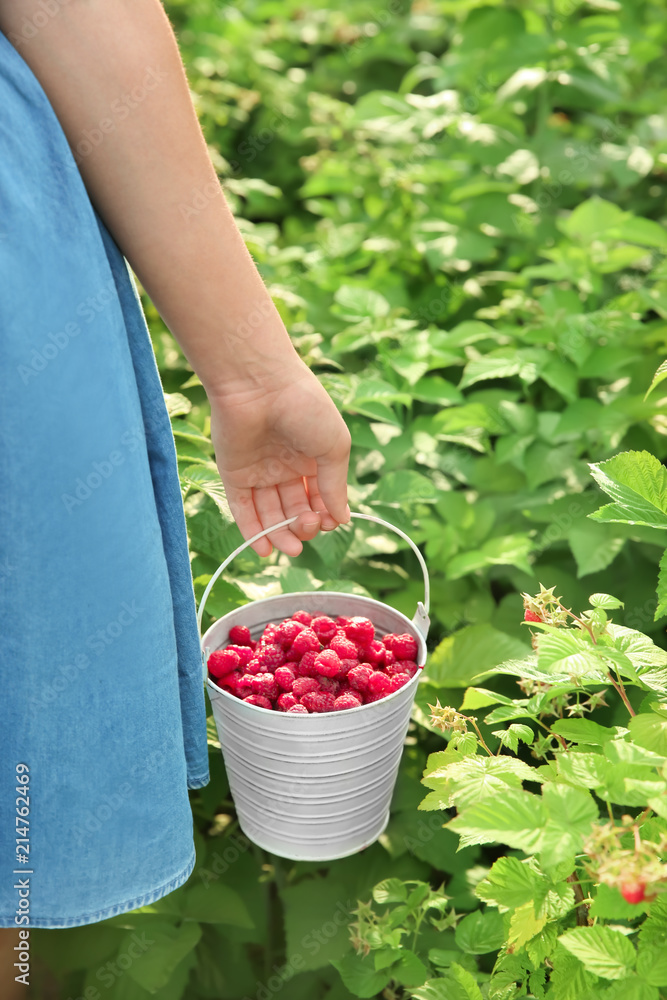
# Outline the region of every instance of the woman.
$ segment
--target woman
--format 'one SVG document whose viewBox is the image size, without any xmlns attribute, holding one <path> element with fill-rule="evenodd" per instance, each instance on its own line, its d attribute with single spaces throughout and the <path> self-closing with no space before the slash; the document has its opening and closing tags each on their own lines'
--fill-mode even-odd
<svg viewBox="0 0 667 1000">
<path fill-rule="evenodd" d="M 345 424 L 319 382 L 297 356 L 223 199 L 196 119 L 173 32 L 158 0 L 0 0 L 0 77 L 2 145 L 0 164 L 1 351 L 0 608 L 2 619 L 0 914 L 5 961 L 12 966 L 18 927 L 65 927 L 94 922 L 160 898 L 187 880 L 195 861 L 187 790 L 209 782 L 202 677 L 185 530 L 171 434 L 143 317 L 123 256 L 130 263 L 205 387 L 211 406 L 212 439 L 230 507 L 244 538 L 295 514 L 297 522 L 254 543 L 256 552 L 298 554 L 304 541 L 349 519 L 345 488 L 350 440 Z M 12 969 L 1 973 L 3 997 L 11 985 Z"/>
</svg>

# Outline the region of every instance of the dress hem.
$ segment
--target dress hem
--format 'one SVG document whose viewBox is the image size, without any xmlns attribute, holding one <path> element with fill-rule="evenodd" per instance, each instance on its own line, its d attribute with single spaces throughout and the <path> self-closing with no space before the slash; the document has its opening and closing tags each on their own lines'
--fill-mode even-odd
<svg viewBox="0 0 667 1000">
<path fill-rule="evenodd" d="M 175 877 L 147 893 L 132 899 L 92 913 L 69 919 L 42 917 L 31 919 L 29 925 L 23 925 L 23 930 L 38 929 L 57 929 L 74 927 L 99 922 L 124 913 L 140 908 L 154 902 L 178 888 L 185 883 L 193 871 L 196 861 L 196 853 L 193 844 L 193 851 L 186 867 Z M 0 916 L 0 928 L 13 928 L 18 929 L 13 917 Z"/>
</svg>

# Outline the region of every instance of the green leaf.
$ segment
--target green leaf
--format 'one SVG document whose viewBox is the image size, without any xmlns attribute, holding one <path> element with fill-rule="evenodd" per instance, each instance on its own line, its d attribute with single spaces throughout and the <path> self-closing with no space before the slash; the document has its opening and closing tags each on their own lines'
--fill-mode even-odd
<svg viewBox="0 0 667 1000">
<path fill-rule="evenodd" d="M 155 922 L 150 925 L 141 937 L 145 950 L 141 951 L 127 969 L 128 975 L 138 984 L 149 992 L 154 992 L 166 986 L 177 966 L 196 946 L 202 935 L 202 930 L 198 923 L 185 922 L 179 926 L 167 923 Z M 119 952 L 128 951 L 133 956 L 138 948 L 135 942 L 136 932 L 128 932 L 125 941 L 120 947 Z"/>
<path fill-rule="evenodd" d="M 513 704 L 512 700 L 504 696 L 483 688 L 470 687 L 466 691 L 460 709 L 472 711 L 495 704 L 509 705 Z"/>
<path fill-rule="evenodd" d="M 464 810 L 446 825 L 460 835 L 462 846 L 497 842 L 512 847 L 530 852 L 536 849 L 544 826 L 547 820 L 547 810 L 541 798 L 527 792 L 509 788 L 502 796 L 495 796 Z"/>
<path fill-rule="evenodd" d="M 528 534 L 513 534 L 489 539 L 479 548 L 454 556 L 447 565 L 447 576 L 451 581 L 488 566 L 497 565 L 508 565 L 517 567 L 527 573 L 532 574 L 532 569 L 528 561 L 528 557 L 534 546 L 532 539 Z"/>
<path fill-rule="evenodd" d="M 662 555 L 659 566 L 659 573 L 657 589 L 657 595 L 658 601 L 654 616 L 654 621 L 657 621 L 667 613 L 667 549 Z"/>
<path fill-rule="evenodd" d="M 589 600 L 590 606 L 594 608 L 602 608 L 606 610 L 610 610 L 624 607 L 624 603 L 618 599 L 610 595 L 602 593 L 597 593 L 589 596 Z"/>
<path fill-rule="evenodd" d="M 284 913 L 284 924 L 287 947 L 286 958 L 289 963 L 292 956 L 300 955 L 301 969 L 307 970 L 321 968 L 334 959 L 341 959 L 349 949 L 349 935 L 347 929 L 355 903 L 349 898 L 344 886 L 335 878 L 331 876 L 325 878 L 319 877 L 301 879 L 298 883 L 285 886 L 281 891 Z M 335 933 L 325 936 L 313 933 L 324 925 L 335 927 Z M 368 964 L 372 973 L 372 963 Z"/>
<path fill-rule="evenodd" d="M 381 904 L 399 902 L 405 902 L 408 896 L 406 884 L 402 880 L 395 878 L 389 878 L 379 883 L 374 887 L 372 895 L 376 902 Z"/>
<path fill-rule="evenodd" d="M 443 798 L 447 797 L 449 804 L 461 809 L 490 797 L 502 794 L 507 787 L 521 787 L 521 780 L 535 781 L 539 779 L 535 769 L 518 759 L 507 756 L 488 756 L 470 755 L 457 762 L 448 764 L 443 768 L 432 771 L 423 779 L 423 783 L 438 792 Z"/>
<path fill-rule="evenodd" d="M 628 725 L 633 739 L 641 746 L 663 756 L 667 755 L 667 708 L 654 703 L 652 713 L 642 713 L 631 718 Z"/>
<path fill-rule="evenodd" d="M 541 670 L 551 673 L 567 675 L 571 679 L 606 681 L 608 672 L 601 663 L 596 650 L 584 637 L 565 630 L 555 630 L 539 636 L 538 653 L 538 665 Z"/>
<path fill-rule="evenodd" d="M 240 895 L 218 879 L 209 885 L 203 884 L 195 884 L 186 891 L 183 915 L 185 919 L 206 923 L 217 923 L 246 928 L 254 928 L 254 923 Z"/>
<path fill-rule="evenodd" d="M 457 963 L 453 962 L 450 969 L 450 974 L 459 986 L 463 988 L 465 1000 L 483 1000 L 481 991 L 472 973 Z"/>
<path fill-rule="evenodd" d="M 654 388 L 667 378 L 667 360 L 664 360 L 657 369 L 654 375 L 651 383 L 644 397 L 645 401 Z"/>
<path fill-rule="evenodd" d="M 546 880 L 541 877 L 527 864 L 512 856 L 499 858 L 494 864 L 486 876 L 475 888 L 475 893 L 480 899 L 494 903 L 502 910 L 513 909 L 533 900 L 537 886 L 541 881 L 546 885 Z"/>
<path fill-rule="evenodd" d="M 534 904 L 531 900 L 514 910 L 511 916 L 507 940 L 508 944 L 514 948 L 522 948 L 544 928 L 548 921 L 548 917 L 545 913 L 536 916 Z"/>
<path fill-rule="evenodd" d="M 528 645 L 484 623 L 465 627 L 443 640 L 430 656 L 424 669 L 424 676 L 436 685 L 452 687 L 467 687 L 476 680 L 493 673 L 493 668 L 507 660 L 523 657 L 530 651 Z"/>
<path fill-rule="evenodd" d="M 631 973 L 635 965 L 636 953 L 632 944 L 622 932 L 600 925 L 592 927 L 582 927 L 569 930 L 559 937 L 560 943 L 583 963 L 587 971 L 603 978 L 612 980 L 623 979 Z"/>
<path fill-rule="evenodd" d="M 362 998 L 372 998 L 387 985 L 391 978 L 391 974 L 386 970 L 375 970 L 370 958 L 363 958 L 355 954 L 349 954 L 339 960 L 334 960 L 330 963 L 337 969 L 346 987 L 356 996 Z"/>
<path fill-rule="evenodd" d="M 647 452 L 628 451 L 620 454 L 604 462 L 591 465 L 592 474 L 599 485 L 615 502 L 587 516 L 600 520 L 646 525 L 663 529 L 667 528 L 667 471 L 657 458 Z"/>
<path fill-rule="evenodd" d="M 369 288 L 361 286 L 355 286 L 344 284 L 339 287 L 334 294 L 334 301 L 338 304 L 340 314 L 346 319 L 353 322 L 357 322 L 367 317 L 375 319 L 387 316 L 390 310 L 389 303 L 380 293 Z"/>
<path fill-rule="evenodd" d="M 477 910 L 465 917 L 456 927 L 455 938 L 457 946 L 464 952 L 475 955 L 480 955 L 499 950 L 502 946 L 505 939 L 503 917 L 496 909 L 484 911 Z"/>
<path fill-rule="evenodd" d="M 531 745 L 534 739 L 534 732 L 528 725 L 512 723 L 506 730 L 493 731 L 493 735 L 499 739 L 502 745 L 507 747 L 516 753 L 518 749 L 519 741 Z"/>
<path fill-rule="evenodd" d="M 416 987 L 424 984 L 427 979 L 429 974 L 429 970 L 415 953 L 409 950 L 403 949 L 401 957 L 397 964 L 392 967 L 392 976 L 397 979 L 404 985 L 408 987 Z"/>
<path fill-rule="evenodd" d="M 597 886 L 594 899 L 590 907 L 589 913 L 591 917 L 614 921 L 623 920 L 631 920 L 646 912 L 649 906 L 647 902 L 636 904 L 628 903 L 621 894 L 618 888 L 602 883 Z"/>
<path fill-rule="evenodd" d="M 637 960 L 637 972 L 642 979 L 650 985 L 657 986 L 667 986 L 667 949 L 663 947 L 653 946 L 649 946 L 645 948 L 640 947 Z"/>
<path fill-rule="evenodd" d="M 600 725 L 589 719 L 571 718 L 573 719 L 560 719 L 553 723 L 551 727 L 553 731 L 564 737 L 568 741 L 603 747 L 604 743 L 617 737 L 617 730 Z"/>
</svg>

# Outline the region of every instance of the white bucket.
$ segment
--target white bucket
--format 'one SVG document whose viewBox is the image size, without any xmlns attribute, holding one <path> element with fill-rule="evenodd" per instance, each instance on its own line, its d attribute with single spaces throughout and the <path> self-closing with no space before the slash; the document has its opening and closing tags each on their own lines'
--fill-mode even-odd
<svg viewBox="0 0 667 1000">
<path fill-rule="evenodd" d="M 268 622 L 280 622 L 300 609 L 338 615 L 367 617 L 375 624 L 377 636 L 390 632 L 411 634 L 418 641 L 418 666 L 425 665 L 428 626 L 429 580 L 423 556 L 412 540 L 395 526 L 374 516 L 353 513 L 351 517 L 374 521 L 394 531 L 408 541 L 418 557 L 424 575 L 425 597 L 412 620 L 385 604 L 363 596 L 321 591 L 285 594 L 250 603 L 223 616 L 208 629 L 202 640 L 204 672 L 231 790 L 241 828 L 251 841 L 275 855 L 294 860 L 327 861 L 353 854 L 374 842 L 385 828 L 420 671 L 406 685 L 380 701 L 344 711 L 305 715 L 266 710 L 245 702 L 218 687 L 207 675 L 206 663 L 211 652 L 227 644 L 231 626 L 246 625 L 257 640 Z M 216 571 L 202 597 L 198 615 L 200 626 L 206 600 L 214 583 L 234 557 L 259 538 L 297 519 L 291 518 L 261 532 L 237 548 Z"/>
</svg>

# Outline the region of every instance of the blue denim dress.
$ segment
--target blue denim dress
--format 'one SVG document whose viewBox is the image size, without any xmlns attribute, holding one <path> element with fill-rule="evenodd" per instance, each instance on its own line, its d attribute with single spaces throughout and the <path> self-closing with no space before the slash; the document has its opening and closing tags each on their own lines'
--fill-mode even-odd
<svg viewBox="0 0 667 1000">
<path fill-rule="evenodd" d="M 43 90 L 18 52 L 0 35 L 0 683 L 0 926 L 59 928 L 91 923 L 151 903 L 185 883 L 194 866 L 193 820 L 187 791 L 209 782 L 202 666 L 174 442 L 144 316 L 126 261 L 91 205 L 68 143 Z"/>
</svg>

